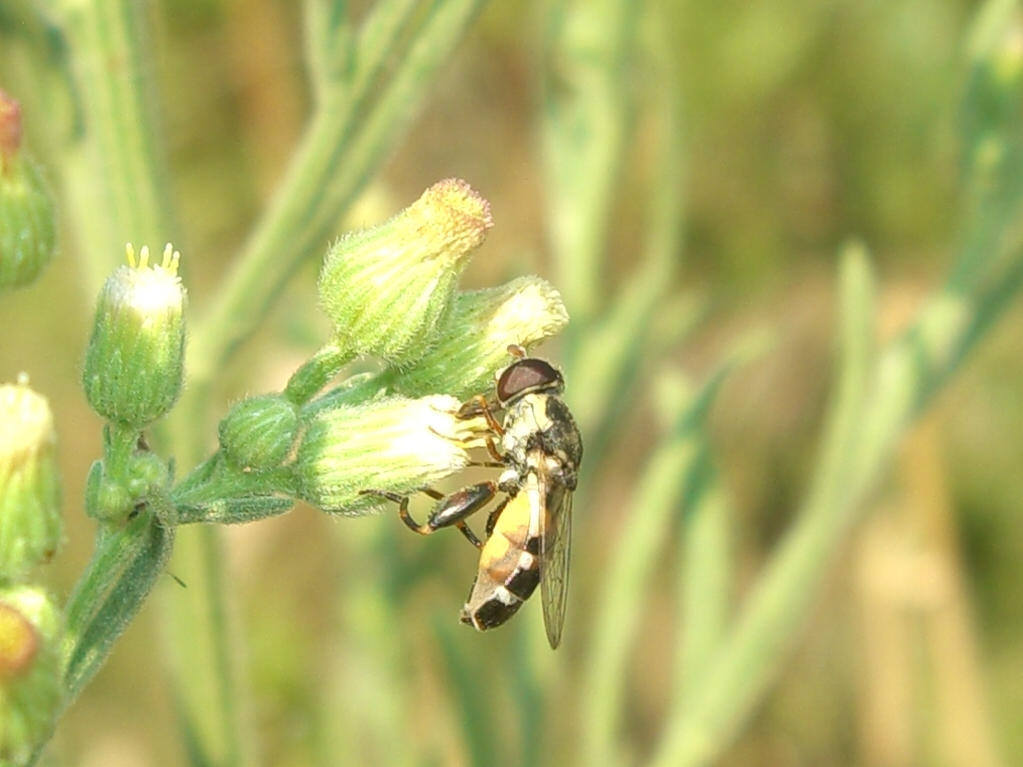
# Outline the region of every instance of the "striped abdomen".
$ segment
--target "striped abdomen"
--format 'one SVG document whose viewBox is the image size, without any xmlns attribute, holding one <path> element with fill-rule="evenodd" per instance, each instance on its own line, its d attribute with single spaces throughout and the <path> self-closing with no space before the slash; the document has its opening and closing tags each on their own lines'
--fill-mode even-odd
<svg viewBox="0 0 1023 767">
<path fill-rule="evenodd" d="M 493 531 L 482 548 L 479 569 L 468 599 L 462 610 L 461 620 L 481 631 L 500 625 L 510 618 L 533 592 L 538 584 L 540 575 L 539 560 L 540 534 L 538 516 L 534 502 L 536 495 L 535 480 L 510 499 L 498 516 Z"/>
</svg>

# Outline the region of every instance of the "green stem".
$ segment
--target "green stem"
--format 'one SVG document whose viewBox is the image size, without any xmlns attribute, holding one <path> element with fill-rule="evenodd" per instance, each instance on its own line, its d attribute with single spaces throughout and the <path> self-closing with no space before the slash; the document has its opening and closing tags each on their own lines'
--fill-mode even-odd
<svg viewBox="0 0 1023 767">
<path fill-rule="evenodd" d="M 235 470 L 218 453 L 202 463 L 201 480 L 188 478 L 188 483 L 175 488 L 173 496 L 177 524 L 211 523 L 228 524 L 245 523 L 284 513 L 294 505 L 291 498 L 280 495 L 282 493 L 294 497 L 297 493 L 293 474 L 288 466 L 256 473 Z"/>
<path fill-rule="evenodd" d="M 64 708 L 68 707 L 106 661 L 116 641 L 136 615 L 163 568 L 172 548 L 174 533 L 159 525 L 155 513 L 145 510 L 119 529 L 103 524 L 97 532 L 93 555 L 64 608 L 64 633 L 62 643 L 63 664 Z M 37 745 L 27 764 L 36 764 L 53 732 L 50 732 Z"/>
<path fill-rule="evenodd" d="M 687 513 L 687 522 L 681 544 L 682 555 L 678 581 L 678 591 L 682 617 L 681 646 L 677 659 L 673 696 L 682 701 L 695 689 L 694 683 L 715 652 L 727 626 L 731 593 L 731 558 L 729 544 L 729 507 L 710 461 L 709 449 L 705 444 L 698 462 L 701 468 L 694 472 L 698 479 L 691 498 L 684 503 Z"/>
<path fill-rule="evenodd" d="M 611 210 L 623 162 L 631 105 L 626 81 L 634 30 L 641 3 L 624 0 L 590 0 L 554 3 L 548 19 L 543 123 L 542 127 L 551 238 L 559 270 L 557 281 L 573 319 L 585 326 L 597 315 L 605 282 L 604 261 L 608 222 L 614 219 Z M 574 334 L 581 328 L 568 328 Z"/>
<path fill-rule="evenodd" d="M 406 590 L 410 576 L 391 556 L 395 550 L 396 537 L 403 534 L 395 524 L 369 526 L 333 525 L 330 532 L 337 536 L 336 545 L 346 550 L 352 572 L 360 572 L 360 577 L 342 579 L 330 592 L 331 622 L 338 627 L 336 648 L 322 666 L 323 695 L 313 724 L 321 757 L 312 764 L 320 766 L 374 764 L 407 767 L 431 762 L 423 752 L 423 740 L 394 736 L 416 718 L 416 706 L 409 694 L 422 656 L 409 652 L 406 635 L 394 629 L 409 618 Z"/>
<path fill-rule="evenodd" d="M 188 589 L 170 591 L 163 600 L 165 633 L 169 636 L 168 651 L 178 712 L 199 759 L 225 765 L 248 764 L 251 738 L 244 735 L 248 729 L 244 714 L 243 684 L 238 666 L 238 647 L 225 580 L 220 531 L 210 526 L 180 531 L 174 566 L 188 581 Z M 174 490 L 172 507 L 178 524 L 248 522 L 283 513 L 292 507 L 292 501 L 269 494 L 291 481 L 287 471 L 246 474 L 230 468 L 219 451 L 196 467 Z"/>
<path fill-rule="evenodd" d="M 138 443 L 139 434 L 137 430 L 112 423 L 107 423 L 104 427 L 104 466 L 107 475 L 123 483 L 127 483 L 134 454 Z"/>
<path fill-rule="evenodd" d="M 64 164 L 66 190 L 71 199 L 65 207 L 75 224 L 80 256 L 84 259 L 86 291 L 94 296 L 114 264 L 121 261 L 126 240 L 158 248 L 174 234 L 172 207 L 168 190 L 166 163 L 157 140 L 155 100 L 150 87 L 150 38 L 144 5 L 132 0 L 66 0 L 56 8 L 69 49 L 67 60 L 72 62 L 82 124 L 69 150 L 70 162 Z"/>
<path fill-rule="evenodd" d="M 626 401 L 647 372 L 646 360 L 659 360 L 659 352 L 675 342 L 696 317 L 695 305 L 673 306 L 667 300 L 681 262 L 685 174 L 683 119 L 665 34 L 655 35 L 649 53 L 660 86 L 650 119 L 658 130 L 650 163 L 655 179 L 650 193 L 641 249 L 643 257 L 623 288 L 616 293 L 613 304 L 589 322 L 573 308 L 573 290 L 566 293 L 573 320 L 569 330 L 571 340 L 564 353 L 568 380 L 587 380 L 589 385 L 571 395 L 572 410 L 587 440 L 587 466 L 603 464 L 605 452 L 626 410 L 613 404 Z M 549 195 L 566 194 L 572 198 L 559 204 L 566 209 L 579 206 L 573 226 L 588 220 L 591 231 L 584 239 L 581 231 L 560 241 L 554 232 L 555 244 L 571 249 L 555 252 L 564 279 L 582 279 L 592 274 L 572 276 L 589 268 L 588 261 L 600 257 L 612 215 L 596 206 L 596 199 L 577 195 L 573 187 L 565 183 L 547 191 Z M 589 173 L 596 173 L 610 185 L 623 159 L 616 153 L 594 149 L 595 157 L 582 163 Z M 584 151 L 573 132 L 562 136 L 557 129 L 558 117 L 551 115 L 549 155 Z M 665 333 L 658 321 L 663 314 L 672 314 L 672 333 Z M 583 247 L 578 238 L 599 251 L 584 259 L 575 251 Z M 590 187 L 589 179 L 572 178 L 579 186 Z M 599 156 L 605 164 L 602 168 L 594 164 Z M 558 227 L 557 219 L 551 223 L 552 231 Z M 626 152 L 622 142 L 618 152 Z"/>
<path fill-rule="evenodd" d="M 246 701 L 237 648 L 243 646 L 236 635 L 229 596 L 225 583 L 223 542 L 220 529 L 210 526 L 192 526 L 178 530 L 173 569 L 186 582 L 187 588 L 166 590 L 161 602 L 166 661 L 170 668 L 170 681 L 181 728 L 191 745 L 196 763 L 226 766 L 252 763 L 250 751 L 255 742 L 245 715 Z"/>
<path fill-rule="evenodd" d="M 703 421 L 727 370 L 727 366 L 714 375 L 688 406 L 675 417 L 664 440 L 658 445 L 638 482 L 630 508 L 637 509 L 617 546 L 615 557 L 608 563 L 604 589 L 591 633 L 593 639 L 585 667 L 584 693 L 582 697 L 582 752 L 579 763 L 594 766 L 619 764 L 621 755 L 615 751 L 616 736 L 622 712 L 628 650 L 641 623 L 643 604 L 636 594 L 642 594 L 651 574 L 659 541 L 666 540 L 673 513 L 677 510 L 701 453 Z"/>
<path fill-rule="evenodd" d="M 737 725 L 736 710 L 747 710 L 766 686 L 770 667 L 766 661 L 775 657 L 791 633 L 794 620 L 807 606 L 815 573 L 822 568 L 845 528 L 846 514 L 836 513 L 853 507 L 846 501 L 853 495 L 851 469 L 861 444 L 860 431 L 872 357 L 873 319 L 873 282 L 864 252 L 849 248 L 844 255 L 842 274 L 842 319 L 840 377 L 817 483 L 810 492 L 808 502 L 796 526 L 770 564 L 731 633 L 697 679 L 691 681 L 689 693 L 673 701 L 663 739 L 652 763 L 661 767 L 669 765 L 702 765 L 711 761 L 729 732 L 724 728 Z"/>
<path fill-rule="evenodd" d="M 72 64 L 76 123 L 63 134 L 71 136 L 62 168 L 67 202 L 65 209 L 75 225 L 80 256 L 84 259 L 85 291 L 94 296 L 114 264 L 121 260 L 126 239 L 157 246 L 170 237 L 172 217 L 164 161 L 155 138 L 154 101 L 149 87 L 148 38 L 143 6 L 131 0 L 68 0 L 51 8 L 68 52 L 62 60 Z M 65 673 L 66 705 L 70 703 L 104 663 L 115 642 L 139 610 L 166 562 L 173 545 L 173 531 L 159 524 L 152 509 L 145 509 L 119 529 L 103 524 L 97 533 L 94 554 L 65 607 Z M 122 468 L 129 464 L 136 436 L 114 428 L 108 435 L 108 457 Z"/>
</svg>

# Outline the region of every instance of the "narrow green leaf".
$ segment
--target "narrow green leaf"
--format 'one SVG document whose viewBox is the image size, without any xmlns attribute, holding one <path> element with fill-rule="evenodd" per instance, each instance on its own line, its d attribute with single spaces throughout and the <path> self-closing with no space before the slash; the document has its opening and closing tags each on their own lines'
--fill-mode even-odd
<svg viewBox="0 0 1023 767">
<path fill-rule="evenodd" d="M 249 497 L 226 498 L 197 505 L 184 505 L 178 507 L 178 524 L 200 523 L 242 524 L 282 514 L 290 510 L 295 505 L 291 499 L 273 496 L 253 496 Z"/>
<path fill-rule="evenodd" d="M 123 530 L 99 535 L 95 555 L 70 600 L 66 611 L 68 644 L 64 681 L 69 704 L 106 660 L 114 643 L 137 613 L 157 578 L 162 573 L 173 544 L 173 532 L 157 524 L 153 514 L 144 511 Z"/>
<path fill-rule="evenodd" d="M 713 760 L 724 743 L 766 687 L 777 658 L 815 591 L 815 575 L 819 573 L 849 520 L 857 469 L 861 468 L 859 448 L 863 438 L 864 405 L 873 356 L 873 281 L 865 250 L 855 245 L 843 250 L 840 283 L 840 362 L 836 399 L 832 407 L 820 468 L 799 519 L 760 579 L 734 626 L 704 669 L 672 703 L 662 740 L 650 764 L 662 767 L 705 764 Z"/>
<path fill-rule="evenodd" d="M 681 564 L 678 583 L 680 626 L 678 634 L 680 645 L 677 657 L 673 697 L 677 704 L 682 702 L 691 692 L 702 671 L 713 656 L 726 630 L 730 610 L 733 566 L 730 545 L 729 522 L 733 516 L 713 466 L 708 445 L 704 444 L 696 461 L 689 496 L 685 501 L 686 524 L 681 543 Z"/>
<path fill-rule="evenodd" d="M 585 662 L 582 704 L 582 751 L 580 763 L 594 766 L 620 763 L 614 745 L 624 703 L 625 669 L 629 648 L 643 621 L 644 601 L 636 596 L 644 593 L 652 575 L 659 543 L 669 538 L 672 518 L 694 477 L 693 473 L 701 453 L 703 422 L 732 364 L 728 363 L 719 369 L 678 413 L 652 453 L 628 506 L 632 510 L 628 525 L 624 526 L 615 554 L 606 569 L 605 584 L 590 634 L 593 638 L 589 655 Z"/>
</svg>

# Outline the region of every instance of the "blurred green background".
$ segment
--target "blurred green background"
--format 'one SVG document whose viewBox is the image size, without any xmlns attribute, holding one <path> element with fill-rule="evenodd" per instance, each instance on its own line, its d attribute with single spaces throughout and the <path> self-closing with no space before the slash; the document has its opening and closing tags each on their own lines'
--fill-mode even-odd
<svg viewBox="0 0 1023 767">
<path fill-rule="evenodd" d="M 813 474 L 834 374 L 838 252 L 851 237 L 869 247 L 878 279 L 876 323 L 882 340 L 901 330 L 953 261 L 964 219 L 960 135 L 973 3 L 934 0 L 718 2 L 648 2 L 636 22 L 636 51 L 658 50 L 656 69 L 639 52 L 625 59 L 618 96 L 628 102 L 625 146 L 602 239 L 607 263 L 597 282 L 609 304 L 639 267 L 662 163 L 655 107 L 669 97 L 681 106 L 676 174 L 682 193 L 672 211 L 682 230 L 669 292 L 693 308 L 686 329 L 667 327 L 659 364 L 612 401 L 615 423 L 577 498 L 571 597 L 563 647 L 551 656 L 543 645 L 537 598 L 502 630 L 479 636 L 456 622 L 475 569 L 475 553 L 455 534 L 421 539 L 404 531 L 396 516 L 338 520 L 303 506 L 279 518 L 224 530 L 224 553 L 251 751 L 262 764 L 583 764 L 580 721 L 587 704 L 591 635 L 616 547 L 636 514 L 634 488 L 665 419 L 656 379 L 667 370 L 698 383 L 750 333 L 765 332 L 769 346 L 727 378 L 708 417 L 709 452 L 729 510 L 730 601 L 740 605 L 792 521 Z M 796 624 L 775 681 L 714 762 L 725 765 L 1009 765 L 1023 752 L 1023 514 L 1022 310 L 1012 307 L 903 439 L 869 506 L 827 566 L 807 621 Z M 178 223 L 165 237 L 183 252 L 182 271 L 196 313 L 208 305 L 285 169 L 312 104 L 303 62 L 301 4 L 268 0 L 167 0 L 149 4 L 147 53 Z M 547 71 L 553 3 L 489 3 L 426 94 L 421 112 L 335 232 L 382 221 L 444 176 L 463 177 L 491 201 L 496 226 L 462 278 L 463 288 L 486 286 L 534 272 L 562 287 L 550 232 L 549 156 L 542 148 L 544 102 L 559 81 Z M 86 471 L 100 452 L 100 418 L 89 411 L 78 383 L 93 295 L 70 227 L 54 263 L 38 284 L 0 299 L 0 379 L 25 370 L 55 410 L 65 483 L 67 544 L 53 568 L 52 586 L 63 598 L 88 559 L 94 527 L 80 507 Z M 191 764 L 165 673 L 160 593 L 182 588 L 168 575 L 60 727 L 51 758 L 81 767 Z M 644 763 L 663 738 L 680 627 L 675 614 L 683 506 L 647 554 L 652 571 L 632 596 L 643 617 L 621 680 L 614 763 Z M 218 375 L 216 416 L 242 395 L 277 390 L 326 337 L 326 322 L 315 312 L 315 258 L 294 277 L 237 358 Z M 20 17 L 24 2 L 0 7 L 0 84 L 24 104 L 28 145 L 57 184 L 62 158 L 49 123 L 66 117 L 40 96 Z M 569 365 L 568 404 L 586 397 L 586 371 Z M 196 425 L 209 449 L 216 445 L 213 423 Z M 188 589 L 192 574 L 171 564 Z M 561 359 L 557 341 L 542 352 Z M 371 4 L 351 4 L 357 19 Z"/>
</svg>

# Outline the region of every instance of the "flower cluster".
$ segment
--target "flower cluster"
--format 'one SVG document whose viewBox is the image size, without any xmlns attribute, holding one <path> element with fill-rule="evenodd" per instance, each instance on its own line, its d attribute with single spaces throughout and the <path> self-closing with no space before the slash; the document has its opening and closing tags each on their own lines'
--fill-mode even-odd
<svg viewBox="0 0 1023 767">
<path fill-rule="evenodd" d="M 358 515 L 381 505 L 377 490 L 406 495 L 460 470 L 470 462 L 468 449 L 480 443 L 480 424 L 458 416 L 462 401 L 491 389 L 495 371 L 507 365 L 509 345 L 529 347 L 562 330 L 568 319 L 558 291 L 537 277 L 523 277 L 496 288 L 460 292 L 457 281 L 471 254 L 481 245 L 492 222 L 488 202 L 462 180 L 449 179 L 433 185 L 414 203 L 382 225 L 344 236 L 329 250 L 319 276 L 319 302 L 334 326 L 331 342 L 294 374 L 284 392 L 256 396 L 237 402 L 219 428 L 222 463 L 212 469 L 209 485 L 259 485 L 256 492 L 285 494 L 331 512 Z M 373 357 L 384 366 L 379 372 L 352 377 L 321 395 L 320 390 L 355 357 Z M 240 504 L 239 520 L 255 513 L 251 502 Z M 210 518 L 224 519 L 223 506 L 210 510 Z M 197 492 L 189 489 L 189 502 L 196 502 Z"/>
</svg>

